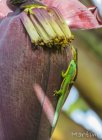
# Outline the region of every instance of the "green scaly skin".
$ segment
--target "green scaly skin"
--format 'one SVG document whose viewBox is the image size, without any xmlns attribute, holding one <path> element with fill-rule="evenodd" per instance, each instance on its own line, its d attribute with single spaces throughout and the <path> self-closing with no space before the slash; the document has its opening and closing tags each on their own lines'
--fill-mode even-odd
<svg viewBox="0 0 102 140">
<path fill-rule="evenodd" d="M 65 73 L 63 72 L 62 71 L 62 76 L 64 79 L 63 80 L 59 91 L 55 91 L 55 95 L 60 95 L 57 105 L 55 113 L 53 122 L 52 127 L 54 129 L 56 125 L 57 120 L 61 109 L 68 95 L 68 91 L 71 87 L 75 79 L 77 71 L 77 66 L 76 61 L 77 55 L 76 57 L 77 53 L 76 55 L 76 50 L 74 49 L 75 50 L 73 60 L 72 59 Z"/>
</svg>

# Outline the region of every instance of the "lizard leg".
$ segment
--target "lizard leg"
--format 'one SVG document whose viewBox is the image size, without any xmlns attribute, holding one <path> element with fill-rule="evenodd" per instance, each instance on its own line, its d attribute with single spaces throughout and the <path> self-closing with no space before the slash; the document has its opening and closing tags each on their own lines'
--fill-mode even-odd
<svg viewBox="0 0 102 140">
<path fill-rule="evenodd" d="M 71 64 L 72 63 L 70 63 L 66 71 L 64 73 L 63 70 L 61 74 L 62 76 L 64 78 L 68 75 Z"/>
<path fill-rule="evenodd" d="M 57 90 L 54 91 L 54 95 L 62 95 L 62 90 L 61 89 L 57 91 Z"/>
</svg>

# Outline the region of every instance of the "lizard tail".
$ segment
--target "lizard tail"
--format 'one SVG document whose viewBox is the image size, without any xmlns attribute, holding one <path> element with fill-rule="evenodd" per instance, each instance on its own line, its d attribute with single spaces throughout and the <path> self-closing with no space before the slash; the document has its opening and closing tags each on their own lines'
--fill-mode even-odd
<svg viewBox="0 0 102 140">
<path fill-rule="evenodd" d="M 55 112 L 55 113 L 52 125 L 52 134 L 56 126 L 59 115 L 58 112 Z"/>
</svg>

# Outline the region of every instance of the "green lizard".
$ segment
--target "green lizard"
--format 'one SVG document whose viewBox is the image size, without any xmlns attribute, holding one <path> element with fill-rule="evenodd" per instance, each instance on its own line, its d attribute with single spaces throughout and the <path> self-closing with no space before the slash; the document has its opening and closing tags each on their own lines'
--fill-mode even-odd
<svg viewBox="0 0 102 140">
<path fill-rule="evenodd" d="M 75 79 L 77 71 L 77 67 L 76 60 L 77 57 L 76 54 L 77 56 L 76 51 L 73 47 L 72 54 L 73 52 L 73 61 L 72 59 L 65 73 L 63 71 L 62 74 L 63 80 L 59 91 L 55 91 L 55 95 L 60 95 L 57 105 L 55 113 L 53 122 L 52 127 L 54 130 L 59 114 L 61 109 L 68 95 L 68 91 L 71 87 Z"/>
</svg>

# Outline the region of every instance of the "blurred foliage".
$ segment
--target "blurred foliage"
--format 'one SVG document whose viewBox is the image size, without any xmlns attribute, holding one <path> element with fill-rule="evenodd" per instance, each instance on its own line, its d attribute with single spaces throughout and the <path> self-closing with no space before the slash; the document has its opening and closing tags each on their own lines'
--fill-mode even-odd
<svg viewBox="0 0 102 140">
<path fill-rule="evenodd" d="M 88 140 L 89 137 L 89 140 L 97 140 L 94 136 L 90 137 L 92 136 L 86 134 L 91 134 L 91 132 L 89 132 L 85 129 L 79 125 L 75 123 L 67 116 L 66 116 L 64 112 L 63 111 L 60 115 L 59 120 L 57 124 L 56 128 L 52 137 L 52 140 Z"/>
<path fill-rule="evenodd" d="M 87 6 L 93 5 L 92 4 L 91 0 L 79 0 L 80 2 Z"/>
<path fill-rule="evenodd" d="M 89 107 L 86 103 L 82 98 L 78 98 L 74 104 L 70 105 L 70 106 L 66 112 L 68 114 L 70 114 L 74 111 L 78 109 L 83 111 L 87 111 L 89 108 Z"/>
<path fill-rule="evenodd" d="M 102 116 L 102 100 L 101 102 L 102 96 L 102 60 L 100 59 L 102 51 L 100 51 L 100 58 L 99 55 L 96 55 L 96 51 L 95 53 L 94 48 L 96 48 L 96 50 L 100 50 L 100 47 L 96 47 L 98 46 L 97 43 L 100 44 L 102 43 L 102 41 L 101 40 L 95 41 L 92 45 L 88 45 L 87 41 L 88 42 L 92 42 L 94 41 L 93 38 L 90 40 L 89 39 L 89 35 L 92 30 L 87 32 L 81 31 L 75 32 L 76 40 L 75 38 L 74 46 L 76 46 L 78 50 L 78 76 L 76 81 L 76 85 L 81 94 L 84 98 L 98 114 L 101 118 Z M 96 33 L 93 29 L 93 33 L 96 38 L 99 38 L 97 37 L 98 32 Z M 82 34 L 84 34 L 85 32 L 85 40 Z M 81 36 L 80 34 L 81 32 Z"/>
<path fill-rule="evenodd" d="M 84 31 L 78 31 L 74 33 L 76 37 L 77 36 L 81 39 L 79 40 L 83 40 L 84 43 L 85 41 L 85 46 L 89 48 L 96 53 L 97 57 L 100 57 L 98 58 L 102 60 L 102 33 L 102 29 L 100 29 L 101 30 L 98 29 L 98 30 L 97 30 L 95 31 L 96 30 Z M 98 31 L 99 30 L 99 32 L 100 30 L 101 31 L 98 35 Z"/>
</svg>

